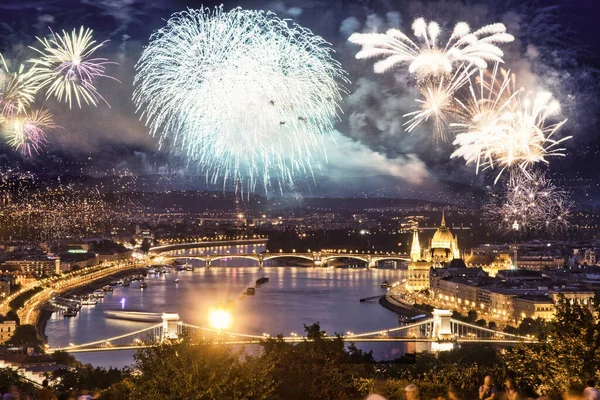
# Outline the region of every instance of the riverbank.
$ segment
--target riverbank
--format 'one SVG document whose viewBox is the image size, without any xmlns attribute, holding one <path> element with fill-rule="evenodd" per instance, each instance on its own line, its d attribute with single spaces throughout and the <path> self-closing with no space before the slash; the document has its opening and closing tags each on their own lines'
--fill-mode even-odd
<svg viewBox="0 0 600 400">
<path fill-rule="evenodd" d="M 396 313 L 401 316 L 411 318 L 425 313 L 421 310 L 411 306 L 407 303 L 399 300 L 394 297 L 395 291 L 400 290 L 399 286 L 391 289 L 383 296 L 379 300 L 379 304 L 385 308 Z"/>
<path fill-rule="evenodd" d="M 105 276 L 81 286 L 74 288 L 63 293 L 60 295 L 75 295 L 79 296 L 92 293 L 93 291 L 109 284 L 113 280 L 117 280 L 129 276 L 139 274 L 146 272 L 146 268 L 136 268 L 124 271 L 119 271 L 111 275 Z M 54 311 L 47 306 L 47 302 L 46 302 L 40 306 L 40 311 L 35 322 L 35 326 L 38 333 L 44 340 L 48 340 L 45 334 L 45 328 L 48 320 Z"/>
</svg>

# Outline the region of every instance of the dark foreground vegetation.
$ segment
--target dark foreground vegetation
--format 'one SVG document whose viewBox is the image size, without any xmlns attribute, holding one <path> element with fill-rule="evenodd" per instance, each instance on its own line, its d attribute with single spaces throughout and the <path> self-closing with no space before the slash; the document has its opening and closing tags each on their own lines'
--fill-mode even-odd
<svg viewBox="0 0 600 400">
<path fill-rule="evenodd" d="M 318 323 L 305 327 L 307 341 L 297 344 L 287 344 L 277 337 L 264 341 L 258 349 L 244 349 L 206 343 L 189 337 L 178 343 L 166 344 L 137 351 L 133 368 L 125 370 L 96 368 L 78 363 L 72 356 L 64 353 L 54 353 L 55 360 L 71 367 L 56 372 L 50 379 L 50 385 L 61 399 L 67 399 L 71 393 L 80 393 L 84 390 L 97 391 L 103 399 L 333 399 L 361 399 L 378 387 L 388 399 L 403 399 L 403 387 L 412 382 L 421 388 L 421 399 L 432 399 L 444 394 L 449 384 L 458 387 L 465 399 L 477 398 L 477 391 L 485 375 L 491 375 L 500 389 L 505 378 L 512 378 L 524 397 L 562 394 L 573 388 L 581 391 L 587 379 L 594 379 L 600 367 L 600 324 L 596 310 L 563 304 L 558 307 L 557 318 L 552 323 L 540 324 L 539 344 L 523 344 L 507 349 L 497 349 L 487 345 L 466 345 L 449 352 L 409 354 L 390 362 L 376 362 L 370 352 L 364 352 L 339 337 L 327 337 Z M 16 379 L 13 372 L 0 370 L 0 384 Z"/>
</svg>

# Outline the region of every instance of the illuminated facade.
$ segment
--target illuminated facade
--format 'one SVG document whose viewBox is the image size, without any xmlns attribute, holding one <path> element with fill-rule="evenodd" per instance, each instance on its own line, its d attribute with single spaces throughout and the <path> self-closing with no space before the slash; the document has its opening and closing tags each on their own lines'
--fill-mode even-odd
<svg viewBox="0 0 600 400">
<path fill-rule="evenodd" d="M 417 231 L 413 232 L 413 239 L 410 256 L 413 263 L 424 261 L 436 267 L 455 259 L 460 258 L 460 252 L 457 237 L 453 235 L 445 223 L 445 216 L 443 212 L 440 226 L 434 234 L 427 249 L 425 249 L 422 253 Z"/>
</svg>

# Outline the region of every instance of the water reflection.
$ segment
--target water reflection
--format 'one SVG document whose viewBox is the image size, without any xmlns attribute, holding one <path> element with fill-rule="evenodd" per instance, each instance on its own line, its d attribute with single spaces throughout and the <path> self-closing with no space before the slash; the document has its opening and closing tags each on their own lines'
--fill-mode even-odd
<svg viewBox="0 0 600 400">
<path fill-rule="evenodd" d="M 351 331 L 355 333 L 397 326 L 397 316 L 376 303 L 360 303 L 358 299 L 384 293 L 380 286 L 383 280 L 393 282 L 403 279 L 405 270 L 379 269 L 280 267 L 268 266 L 262 269 L 248 264 L 248 260 L 238 259 L 227 259 L 214 262 L 222 264 L 209 268 L 196 268 L 194 272 L 175 272 L 161 276 L 149 276 L 146 281 L 149 287 L 141 291 L 136 281 L 128 287 L 116 287 L 113 292 L 107 292 L 104 298 L 95 307 L 83 308 L 76 318 L 67 318 L 54 314 L 47 323 L 46 331 L 51 347 L 66 346 L 70 343 L 84 343 L 130 332 L 152 325 L 150 323 L 105 319 L 102 311 L 121 309 L 123 300 L 123 309 L 150 312 L 177 312 L 186 323 L 207 327 L 209 309 L 220 303 L 233 302 L 231 332 L 261 334 L 266 331 L 272 335 L 280 333 L 303 332 L 303 324 L 321 323 L 322 328 L 330 333 Z M 80 360 L 103 366 L 123 366 L 131 363 L 131 352 L 120 351 L 101 355 L 94 353 L 76 355 Z M 424 344 L 360 344 L 362 348 L 373 349 L 378 359 L 393 358 L 408 350 L 424 349 Z M 246 296 L 242 294 L 248 286 L 255 286 L 255 281 L 264 276 L 269 277 L 269 282 L 256 289 L 256 296 Z M 237 246 L 233 249 L 246 253 L 252 246 Z M 195 266 L 205 266 L 202 261 Z"/>
</svg>

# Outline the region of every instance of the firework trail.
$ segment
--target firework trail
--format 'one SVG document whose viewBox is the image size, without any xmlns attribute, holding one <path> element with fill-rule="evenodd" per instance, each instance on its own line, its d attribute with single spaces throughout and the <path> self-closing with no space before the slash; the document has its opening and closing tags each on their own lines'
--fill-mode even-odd
<svg viewBox="0 0 600 400">
<path fill-rule="evenodd" d="M 308 30 L 280 19 L 271 13 L 238 9 L 224 13 L 221 7 L 212 10 L 206 8 L 175 13 L 164 27 L 153 34 L 136 67 L 134 101 L 151 134 L 159 137 L 161 145 L 169 142 L 205 171 L 207 179 L 212 183 L 219 181 L 241 184 L 252 192 L 259 181 L 267 189 L 275 179 L 280 190 L 298 175 L 312 174 L 311 162 L 315 154 L 323 153 L 322 136 L 333 130 L 333 124 L 340 112 L 339 106 L 343 89 L 338 85 L 347 82 L 346 74 L 332 57 L 330 45 Z"/>
<path fill-rule="evenodd" d="M 101 96 L 94 85 L 95 80 L 102 77 L 117 80 L 105 74 L 106 65 L 117 64 L 104 58 L 92 58 L 90 57 L 107 42 L 96 43 L 92 36 L 93 31 L 82 26 L 79 31 L 75 29 L 70 33 L 63 30 L 61 35 L 53 32 L 51 39 L 35 37 L 43 48 L 29 47 L 38 53 L 38 57 L 28 60 L 33 65 L 32 69 L 39 89 L 46 89 L 46 98 L 54 97 L 60 102 L 68 102 L 70 109 L 74 98 L 80 108 L 83 102 L 88 105 L 96 105 L 100 99 L 108 105 L 105 99 Z"/>
<path fill-rule="evenodd" d="M 34 153 L 38 154 L 43 146 L 47 141 L 47 136 L 44 130 L 57 128 L 52 115 L 48 110 L 35 110 L 31 112 L 23 115 L 16 115 L 4 121 L 3 126 L 3 132 L 7 137 L 7 143 L 24 156 L 32 157 Z"/>
<path fill-rule="evenodd" d="M 500 23 L 490 24 L 472 32 L 468 24 L 464 22 L 457 23 L 444 46 L 439 42 L 441 31 L 439 24 L 434 21 L 428 23 L 422 18 L 416 18 L 412 25 L 413 34 L 420 41 L 419 45 L 398 29 L 390 29 L 385 34 L 377 33 L 354 33 L 348 40 L 363 47 L 356 55 L 356 59 L 385 58 L 374 64 L 374 72 L 383 73 L 401 64 L 408 64 L 408 69 L 410 73 L 415 75 L 420 83 L 431 78 L 451 74 L 458 65 L 474 66 L 482 69 L 487 68 L 488 62 L 502 62 L 503 53 L 498 45 L 514 41 L 514 37 L 506 32 L 506 27 Z"/>
<path fill-rule="evenodd" d="M 502 193 L 492 196 L 484 208 L 484 217 L 493 228 L 502 233 L 510 233 L 513 229 L 513 224 L 517 222 L 521 230 L 531 233 L 541 233 L 554 234 L 565 231 L 568 227 L 568 219 L 574 204 L 569 199 L 568 193 L 554 185 L 550 179 L 542 172 L 537 169 L 526 174 L 515 174 L 508 179 L 505 189 Z"/>
<path fill-rule="evenodd" d="M 560 105 L 549 92 L 526 93 L 524 89 L 515 90 L 515 77 L 506 71 L 500 70 L 495 66 L 487 81 L 482 70 L 475 84 L 471 81 L 469 101 L 459 102 L 463 122 L 451 124 L 458 132 L 453 143 L 457 148 L 450 157 L 465 158 L 467 164 L 476 164 L 476 173 L 481 169 L 500 168 L 496 182 L 505 170 L 527 172 L 532 166 L 538 163 L 548 164 L 548 157 L 564 156 L 564 150 L 561 146 L 563 142 L 571 138 L 571 136 L 556 139 L 555 134 L 567 120 L 565 119 L 557 123 L 548 123 L 548 118 L 556 118 L 560 113 Z"/>
</svg>

